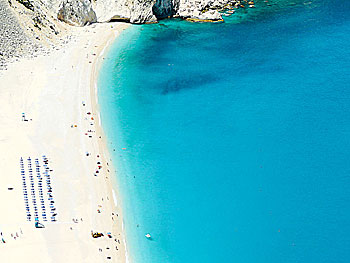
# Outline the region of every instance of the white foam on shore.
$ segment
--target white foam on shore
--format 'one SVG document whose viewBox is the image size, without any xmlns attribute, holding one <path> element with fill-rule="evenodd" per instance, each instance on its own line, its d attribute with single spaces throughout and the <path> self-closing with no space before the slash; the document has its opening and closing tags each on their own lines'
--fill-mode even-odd
<svg viewBox="0 0 350 263">
<path fill-rule="evenodd" d="M 115 206 L 117 207 L 118 204 L 116 196 L 114 189 L 112 189 L 112 193 Z"/>
<path fill-rule="evenodd" d="M 129 263 L 129 259 L 127 249 L 125 237 L 125 233 L 124 224 L 122 221 L 122 230 L 124 234 L 124 236 L 123 240 L 125 251 L 125 255 L 126 263 Z"/>
<path fill-rule="evenodd" d="M 95 94 L 96 105 L 97 103 L 98 105 L 98 101 L 97 90 L 97 84 L 95 84 L 95 90 L 94 88 Z"/>
</svg>

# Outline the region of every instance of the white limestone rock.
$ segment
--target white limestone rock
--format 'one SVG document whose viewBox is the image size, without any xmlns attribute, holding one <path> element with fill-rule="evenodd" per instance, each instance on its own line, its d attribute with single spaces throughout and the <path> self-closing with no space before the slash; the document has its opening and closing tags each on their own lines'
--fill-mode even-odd
<svg viewBox="0 0 350 263">
<path fill-rule="evenodd" d="M 190 19 L 206 21 L 213 21 L 213 22 L 222 20 L 222 17 L 220 13 L 216 10 L 212 10 L 204 12 L 197 10 L 184 10 L 186 11 L 182 12 L 179 13 L 180 17 L 184 18 L 185 19 Z"/>
<path fill-rule="evenodd" d="M 98 0 L 93 2 L 93 7 L 96 13 L 98 23 L 99 22 L 107 22 L 113 20 L 124 20 L 129 22 L 138 24 L 141 23 L 146 23 L 155 22 L 158 20 L 153 13 L 152 9 L 156 1 L 157 0 Z"/>
<path fill-rule="evenodd" d="M 233 5 L 241 0 L 39 0 L 55 9 L 58 6 L 62 6 L 62 2 L 73 1 L 91 1 L 92 7 L 96 14 L 96 18 L 97 22 L 108 22 L 112 20 L 123 20 L 132 23 L 150 23 L 155 22 L 159 19 L 171 16 L 204 20 L 221 20 L 223 16 L 217 11 L 224 8 L 228 4 Z M 31 0 L 34 1 L 40 1 L 38 0 Z"/>
<path fill-rule="evenodd" d="M 61 3 L 62 5 L 63 0 L 40 0 L 41 3 L 45 5 L 48 11 L 49 9 L 50 13 L 56 15 L 58 12 L 60 8 Z M 39 0 L 32 0 L 38 2 L 39 2 Z"/>
<path fill-rule="evenodd" d="M 57 15 L 58 19 L 67 23 L 71 25 L 78 26 L 83 26 L 92 23 L 97 22 L 97 19 L 96 14 L 92 8 L 91 3 L 89 0 L 64 0 L 61 4 Z"/>
<path fill-rule="evenodd" d="M 174 11 L 175 16 L 178 16 L 185 19 L 203 20 L 214 21 L 222 21 L 222 15 L 219 11 L 224 9 L 229 6 L 233 6 L 240 2 L 240 0 L 177 0 L 178 2 L 177 8 Z"/>
<path fill-rule="evenodd" d="M 128 21 L 130 20 L 131 12 L 131 8 L 130 10 L 131 5 L 129 0 L 98 0 L 92 2 L 93 8 L 95 12 L 97 17 L 97 21 L 102 23 L 111 21 L 113 19 L 119 19 Z"/>
<path fill-rule="evenodd" d="M 216 10 L 212 10 L 205 12 L 201 12 L 199 16 L 194 18 L 197 18 L 201 20 L 203 20 L 218 21 L 222 20 L 222 17 L 220 13 Z"/>
<path fill-rule="evenodd" d="M 72 25 L 81 26 L 89 23 L 98 22 L 108 22 L 112 20 L 123 20 L 132 23 L 148 23 L 155 22 L 160 19 L 173 16 L 177 17 L 198 19 L 205 20 L 221 20 L 222 18 L 219 11 L 228 6 L 234 6 L 242 0 L 30 0 L 36 8 L 41 7 L 44 13 L 51 17 L 52 16 L 56 17 Z M 10 0 L 0 0 L 3 1 L 12 1 Z"/>
<path fill-rule="evenodd" d="M 150 23 L 157 22 L 157 19 L 153 13 L 152 9 L 155 3 L 155 0 L 134 0 L 131 12 L 130 22 L 139 24 L 144 23 Z"/>
</svg>

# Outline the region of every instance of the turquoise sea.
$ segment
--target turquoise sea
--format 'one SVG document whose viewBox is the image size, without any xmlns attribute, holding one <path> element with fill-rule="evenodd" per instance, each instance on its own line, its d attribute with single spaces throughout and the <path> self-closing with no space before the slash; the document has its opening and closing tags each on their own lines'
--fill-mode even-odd
<svg viewBox="0 0 350 263">
<path fill-rule="evenodd" d="M 256 0 L 256 9 L 241 10 L 221 24 L 194 24 L 179 20 L 165 20 L 153 25 L 133 26 L 124 31 L 108 52 L 99 76 L 99 98 L 102 122 L 117 173 L 117 179 L 121 193 L 130 263 L 204 263 L 208 262 L 233 263 L 350 263 L 350 22 L 350 0 L 272 0 L 268 2 Z M 152 234 L 152 241 L 145 238 L 146 232 Z"/>
</svg>

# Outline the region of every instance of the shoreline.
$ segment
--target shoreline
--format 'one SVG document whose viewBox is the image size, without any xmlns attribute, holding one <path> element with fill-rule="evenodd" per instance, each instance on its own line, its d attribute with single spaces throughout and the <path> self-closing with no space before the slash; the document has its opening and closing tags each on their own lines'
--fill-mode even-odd
<svg viewBox="0 0 350 263">
<path fill-rule="evenodd" d="M 6 168 L 6 174 L 0 175 L 0 209 L 7 212 L 0 220 L 0 249 L 1 259 L 7 262 L 92 262 L 128 262 L 119 192 L 115 188 L 117 179 L 108 175 L 114 172 L 101 124 L 97 94 L 98 70 L 103 62 L 102 57 L 112 43 L 129 24 L 117 22 L 116 23 L 98 24 L 82 28 L 71 28 L 75 40 L 50 54 L 32 59 L 23 59 L 9 65 L 7 70 L 0 73 L 0 102 L 4 106 L 0 114 L 2 134 L 0 136 L 0 165 Z M 30 210 L 26 216 L 24 187 L 21 183 L 20 163 L 21 157 L 24 161 L 23 176 L 27 180 L 29 189 L 29 180 L 33 180 L 33 196 L 29 196 L 28 206 Z M 42 185 L 46 182 L 39 176 L 44 173 L 45 160 L 42 156 L 46 158 L 49 166 L 53 193 L 46 193 Z M 38 175 L 30 177 L 29 158 L 38 163 Z M 39 229 L 34 227 L 34 214 L 38 211 L 38 221 L 46 227 Z M 92 238 L 91 231 L 105 234 L 100 238 Z M 55 215 L 52 219 L 44 217 L 45 209 L 50 216 Z M 39 207 L 39 196 L 41 201 L 43 206 Z M 50 194 L 49 202 L 45 194 Z M 50 211 L 52 205 L 54 212 Z"/>
<path fill-rule="evenodd" d="M 90 90 L 92 110 L 96 113 L 96 117 L 98 125 L 96 125 L 96 131 L 102 137 L 98 141 L 100 149 L 102 149 L 103 155 L 104 163 L 108 163 L 109 169 L 112 175 L 110 178 L 111 181 L 109 190 L 110 194 L 109 196 L 112 196 L 113 202 L 112 206 L 118 209 L 119 217 L 122 219 L 119 224 L 114 226 L 116 230 L 121 228 L 123 236 L 122 238 L 125 254 L 124 262 L 129 263 L 128 252 L 126 242 L 125 232 L 123 220 L 124 219 L 123 215 L 122 208 L 118 206 L 118 203 L 122 203 L 121 199 L 121 195 L 119 192 L 117 178 L 112 176 L 117 173 L 112 160 L 111 155 L 108 149 L 106 138 L 102 125 L 101 117 L 100 113 L 100 106 L 98 102 L 98 84 L 99 72 L 102 66 L 104 57 L 103 57 L 109 50 L 115 41 L 126 28 L 131 26 L 127 24 L 123 24 L 123 27 L 119 33 L 114 32 L 115 36 L 107 39 L 105 44 L 101 46 L 102 50 L 97 53 L 97 59 L 93 65 Z"/>
</svg>

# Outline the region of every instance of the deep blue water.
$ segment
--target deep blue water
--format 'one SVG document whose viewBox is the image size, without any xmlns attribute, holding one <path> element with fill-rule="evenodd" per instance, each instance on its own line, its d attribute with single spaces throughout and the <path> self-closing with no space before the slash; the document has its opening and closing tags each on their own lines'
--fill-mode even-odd
<svg viewBox="0 0 350 263">
<path fill-rule="evenodd" d="M 194 24 L 177 20 L 164 20 L 160 24 L 131 27 L 123 33 L 110 50 L 100 73 L 99 92 L 102 122 L 117 171 L 117 178 L 121 192 L 130 261 L 137 263 L 204 263 L 208 262 L 267 263 L 323 262 L 350 263 L 350 47 L 350 1 L 341 0 L 271 1 L 267 3 L 257 1 L 257 8 L 239 12 L 226 20 L 225 24 Z M 151 233 L 153 241 L 145 239 L 145 233 Z"/>
</svg>

